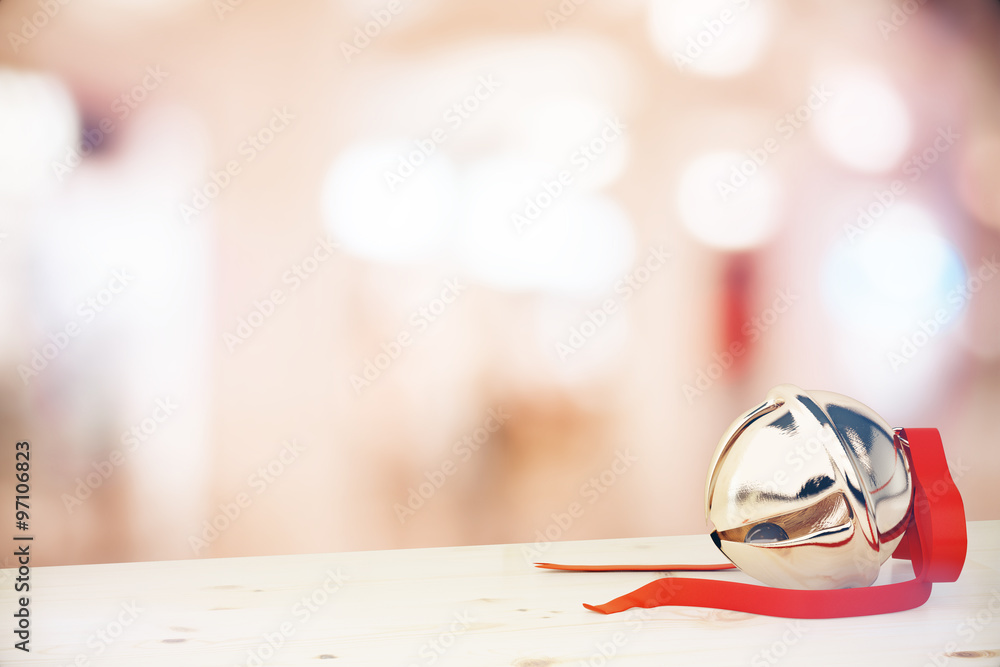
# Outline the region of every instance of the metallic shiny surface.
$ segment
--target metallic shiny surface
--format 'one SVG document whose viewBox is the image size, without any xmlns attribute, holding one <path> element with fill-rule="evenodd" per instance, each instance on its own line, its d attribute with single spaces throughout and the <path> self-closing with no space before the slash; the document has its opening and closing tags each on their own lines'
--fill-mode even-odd
<svg viewBox="0 0 1000 667">
<path fill-rule="evenodd" d="M 898 545 L 909 519 L 912 490 L 906 444 L 874 411 L 847 396 L 825 391 L 805 391 L 792 385 L 780 385 L 769 391 L 765 401 L 734 420 L 721 439 L 711 464 L 706 489 L 706 514 L 717 530 L 712 537 L 726 556 L 742 570 L 766 584 L 780 588 L 823 589 L 866 586 L 875 581 L 881 565 Z"/>
</svg>

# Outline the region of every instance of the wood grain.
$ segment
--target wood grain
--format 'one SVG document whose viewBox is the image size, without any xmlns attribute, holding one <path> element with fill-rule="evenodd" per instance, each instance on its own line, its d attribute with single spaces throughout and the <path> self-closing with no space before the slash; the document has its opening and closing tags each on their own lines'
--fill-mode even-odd
<svg viewBox="0 0 1000 667">
<path fill-rule="evenodd" d="M 704 665 L 1000 665 L 1000 521 L 969 523 L 970 553 L 960 581 L 935 585 L 931 601 L 917 610 L 878 617 L 799 621 L 693 608 L 665 608 L 605 617 L 582 609 L 581 602 L 601 603 L 659 577 L 657 573 L 580 573 L 539 570 L 531 566 L 533 560 L 580 563 L 722 562 L 707 535 L 553 543 L 549 545 L 513 545 L 38 568 L 32 570 L 32 654 L 13 649 L 13 570 L 0 571 L 0 665 L 104 666 L 197 665 L 398 665 L 402 666 L 511 665 L 518 667 L 693 664 Z M 908 564 L 896 561 L 884 566 L 879 584 L 911 577 Z M 754 582 L 740 572 L 718 572 L 698 576 Z"/>
</svg>

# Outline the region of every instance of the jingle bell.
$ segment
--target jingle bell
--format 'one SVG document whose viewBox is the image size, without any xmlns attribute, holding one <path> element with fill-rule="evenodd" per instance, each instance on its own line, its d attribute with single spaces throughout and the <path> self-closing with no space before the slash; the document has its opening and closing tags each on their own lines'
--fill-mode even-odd
<svg viewBox="0 0 1000 667">
<path fill-rule="evenodd" d="M 881 564 L 892 555 L 909 523 L 913 491 L 909 463 L 902 437 L 872 410 L 847 396 L 825 391 L 805 391 L 787 383 L 770 390 L 765 401 L 734 420 L 721 439 L 710 467 L 706 489 L 706 514 L 716 529 L 711 539 L 738 568 L 769 586 L 798 589 L 831 589 L 869 586 L 876 580 Z"/>
</svg>

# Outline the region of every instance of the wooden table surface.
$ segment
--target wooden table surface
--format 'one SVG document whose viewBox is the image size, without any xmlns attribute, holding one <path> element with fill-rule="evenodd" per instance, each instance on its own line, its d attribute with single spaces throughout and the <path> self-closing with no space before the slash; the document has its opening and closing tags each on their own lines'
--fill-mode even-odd
<svg viewBox="0 0 1000 667">
<path fill-rule="evenodd" d="M 3 570 L 0 597 L 0 665 L 92 666 L 309 665 L 489 666 L 610 665 L 952 665 L 959 666 L 1000 665 L 1000 521 L 969 523 L 970 554 L 959 582 L 935 585 L 931 600 L 919 609 L 884 616 L 825 620 L 793 620 L 694 608 L 664 608 L 606 616 L 584 610 L 582 602 L 601 603 L 661 576 L 657 573 L 579 573 L 544 571 L 531 567 L 531 560 L 584 563 L 720 562 L 719 555 L 707 535 L 552 543 L 534 551 L 530 545 L 512 545 L 32 568 L 31 654 L 13 649 L 13 570 Z M 879 584 L 909 578 L 909 564 L 897 561 L 885 565 Z M 699 575 L 751 582 L 744 574 L 731 572 Z"/>
</svg>

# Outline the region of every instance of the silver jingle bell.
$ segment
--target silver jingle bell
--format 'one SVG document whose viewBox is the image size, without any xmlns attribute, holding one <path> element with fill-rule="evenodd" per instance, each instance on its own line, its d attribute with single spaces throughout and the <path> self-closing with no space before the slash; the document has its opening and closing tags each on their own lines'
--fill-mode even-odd
<svg viewBox="0 0 1000 667">
<path fill-rule="evenodd" d="M 732 423 L 720 441 L 710 467 L 706 489 L 706 514 L 716 529 L 711 536 L 723 553 L 743 571 L 771 587 L 802 589 L 826 589 L 868 586 L 876 580 L 881 564 L 892 554 L 908 525 L 913 495 L 906 444 L 875 412 L 847 396 L 825 391 L 805 391 L 788 384 L 773 387 L 762 404 L 748 411 Z"/>
</svg>

